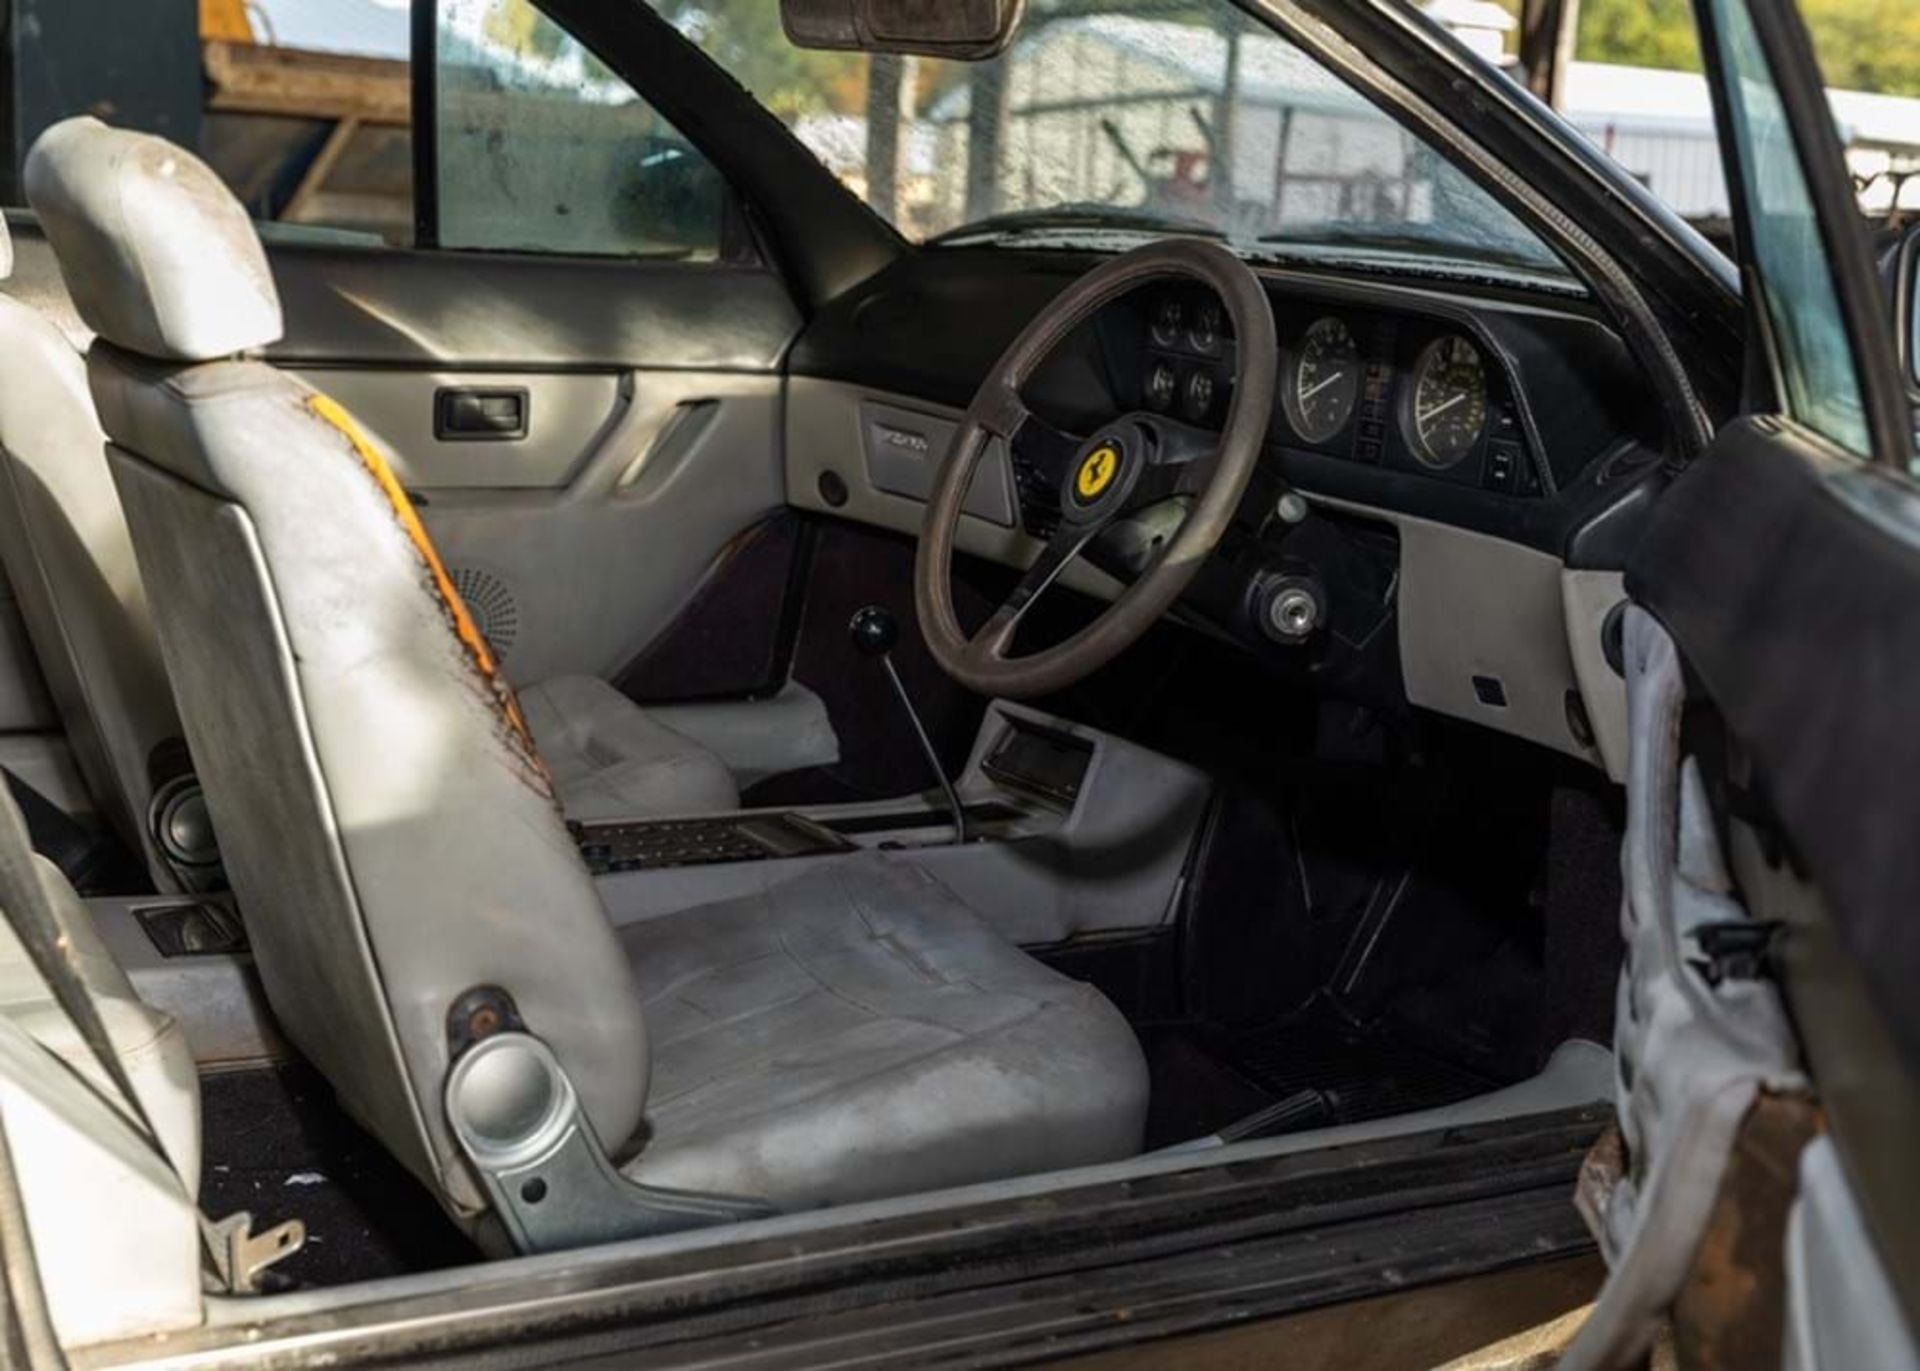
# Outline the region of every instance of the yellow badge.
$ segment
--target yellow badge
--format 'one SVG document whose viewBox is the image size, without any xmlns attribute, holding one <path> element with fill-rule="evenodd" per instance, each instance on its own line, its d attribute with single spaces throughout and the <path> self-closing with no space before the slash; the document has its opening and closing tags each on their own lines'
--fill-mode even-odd
<svg viewBox="0 0 1920 1371">
<path fill-rule="evenodd" d="M 1079 468 L 1076 479 L 1076 494 L 1081 501 L 1090 502 L 1096 499 L 1108 488 L 1117 472 L 1119 463 L 1119 453 L 1112 444 L 1103 444 L 1088 455 Z"/>
</svg>

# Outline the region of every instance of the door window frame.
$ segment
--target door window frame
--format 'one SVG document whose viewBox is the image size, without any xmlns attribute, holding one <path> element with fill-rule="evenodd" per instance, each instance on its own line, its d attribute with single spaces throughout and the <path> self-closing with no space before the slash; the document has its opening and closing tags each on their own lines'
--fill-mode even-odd
<svg viewBox="0 0 1920 1371">
<path fill-rule="evenodd" d="M 1774 337 L 1764 299 L 1769 284 L 1754 254 L 1754 223 L 1730 88 L 1734 75 L 1726 70 L 1716 3 L 1743 8 L 1758 38 L 1768 75 L 1777 91 L 1800 172 L 1807 189 L 1850 351 L 1870 447 L 1867 462 L 1908 474 L 1913 453 L 1913 420 L 1883 285 L 1845 168 L 1845 153 L 1830 108 L 1809 33 L 1792 0 L 1692 0 L 1728 181 L 1732 216 L 1745 291 L 1748 328 L 1745 409 L 1779 414 L 1838 452 L 1840 446 L 1805 423 L 1787 407 L 1778 339 Z"/>
</svg>

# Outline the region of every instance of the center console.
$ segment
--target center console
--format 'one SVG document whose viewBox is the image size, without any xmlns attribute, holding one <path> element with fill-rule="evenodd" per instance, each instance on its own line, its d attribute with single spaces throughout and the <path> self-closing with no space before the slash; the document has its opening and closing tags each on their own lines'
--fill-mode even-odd
<svg viewBox="0 0 1920 1371">
<path fill-rule="evenodd" d="M 952 812 L 937 788 L 892 800 L 670 819 L 583 823 L 570 826 L 614 920 L 623 923 L 754 893 L 798 873 L 803 864 L 877 854 L 918 865 L 944 883 L 1004 933 L 1023 943 L 1053 942 L 1084 933 L 1152 928 L 1167 918 L 1210 790 L 1206 777 L 1188 766 L 1103 732 L 1003 700 L 990 704 L 968 763 L 953 787 L 965 817 L 965 843 L 956 843 Z"/>
</svg>

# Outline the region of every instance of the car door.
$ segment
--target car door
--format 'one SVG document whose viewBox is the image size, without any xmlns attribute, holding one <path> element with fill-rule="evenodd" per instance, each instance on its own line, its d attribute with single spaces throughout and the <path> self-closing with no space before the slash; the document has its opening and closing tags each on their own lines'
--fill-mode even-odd
<svg viewBox="0 0 1920 1371">
<path fill-rule="evenodd" d="M 1748 335 L 1743 411 L 1670 486 L 1630 563 L 1622 653 L 1632 736 L 1623 924 L 1629 947 L 1616 1024 L 1621 1138 L 1593 1159 L 1582 1197 L 1613 1271 L 1565 1366 L 1604 1366 L 1643 1353 L 1667 1318 L 1684 1365 L 1914 1366 L 1913 1311 L 1920 1306 L 1920 1132 L 1914 1081 L 1920 1065 L 1920 738 L 1905 710 L 1920 663 L 1920 487 L 1914 479 L 1912 427 L 1883 295 L 1807 33 L 1790 0 L 1695 0 L 1735 206 Z"/>
<path fill-rule="evenodd" d="M 291 27 L 314 0 L 280 0 L 263 8 L 297 42 L 360 42 L 346 55 L 226 47 L 208 65 L 216 86 L 208 147 L 229 152 L 235 183 L 272 100 L 313 102 L 304 87 L 324 75 L 361 100 L 305 165 L 293 194 L 257 196 L 273 266 L 286 306 L 288 333 L 269 356 L 337 398 L 392 445 L 405 483 L 508 675 L 522 683 L 573 673 L 618 680 L 644 695 L 745 696 L 777 685 L 776 633 L 789 539 L 776 531 L 786 501 L 779 445 L 780 365 L 801 318 L 790 289 L 748 224 L 742 200 L 704 153 L 566 30 L 526 0 L 417 0 L 410 20 L 386 10 L 397 34 Z M 646 658 L 718 563 L 754 545 L 769 607 L 731 623 L 735 651 L 663 664 Z M 411 123 L 411 224 L 407 224 L 406 127 L 397 152 L 372 135 L 387 105 Z M 359 222 L 410 241 L 397 247 L 322 229 Z"/>
</svg>

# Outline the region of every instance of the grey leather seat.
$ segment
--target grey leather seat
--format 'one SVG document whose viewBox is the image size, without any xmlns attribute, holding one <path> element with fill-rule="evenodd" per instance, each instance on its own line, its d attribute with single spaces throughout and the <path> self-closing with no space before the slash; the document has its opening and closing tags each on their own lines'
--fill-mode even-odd
<svg viewBox="0 0 1920 1371">
<path fill-rule="evenodd" d="M 267 993 L 285 1030 L 332 1082 L 346 1105 L 459 1216 L 486 1233 L 487 1194 L 439 1105 L 452 1062 L 472 1031 L 469 991 L 499 991 L 563 1068 L 593 1133 L 634 1180 L 749 1195 L 791 1208 L 1125 1157 L 1140 1146 L 1147 1094 L 1145 1063 L 1125 1021 L 1097 992 L 1054 974 L 1004 942 L 925 874 L 883 859 L 832 859 L 786 887 L 614 930 L 560 814 L 550 773 L 519 700 L 499 677 L 376 447 L 331 400 L 243 354 L 279 335 L 279 310 L 263 253 L 241 208 L 199 161 L 159 140 L 75 119 L 48 131 L 28 159 L 26 184 L 82 313 L 98 333 L 88 368 L 143 573 L 157 587 L 157 623 Z"/>
<path fill-rule="evenodd" d="M 570 820 L 585 820 L 710 813 L 736 808 L 740 800 L 735 778 L 719 756 L 684 735 L 652 719 L 608 683 L 590 676 L 555 678 L 520 690 L 519 697 L 528 725 Z"/>
<path fill-rule="evenodd" d="M 53 324 L 27 305 L 0 296 L 0 548 L 88 786 L 113 827 L 133 850 L 144 851 L 162 889 L 196 884 L 212 857 L 177 843 L 170 854 L 157 848 L 149 815 L 156 781 L 182 733 L 126 526 L 104 455 L 104 444 L 79 355 Z M 655 722 L 603 680 L 569 676 L 532 686 L 524 694 L 527 717 L 570 817 L 581 820 L 709 813 L 738 806 L 738 787 L 726 764 L 699 743 Z M 4 221 L 0 221 L 0 279 L 11 258 Z M 182 752 L 172 771 L 186 770 Z"/>
<path fill-rule="evenodd" d="M 162 890 L 191 885 L 210 862 L 181 862 L 179 857 L 212 859 L 202 846 L 176 847 L 173 858 L 158 847 L 150 819 L 156 780 L 185 772 L 182 734 L 124 519 L 106 462 L 104 443 L 79 354 L 54 324 L 30 306 L 0 294 L 0 554 L 81 772 L 102 818 L 133 852 L 142 853 Z M 0 281 L 10 274 L 12 252 L 4 219 L 0 219 Z"/>
</svg>

